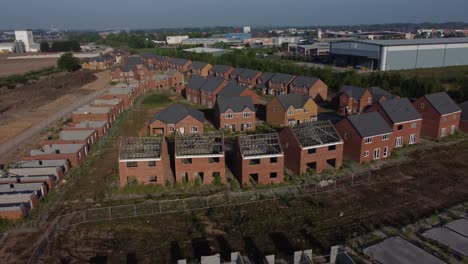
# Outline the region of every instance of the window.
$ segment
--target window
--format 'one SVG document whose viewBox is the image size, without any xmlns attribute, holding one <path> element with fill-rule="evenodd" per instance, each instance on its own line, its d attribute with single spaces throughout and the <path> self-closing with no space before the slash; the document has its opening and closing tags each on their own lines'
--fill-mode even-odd
<svg viewBox="0 0 468 264">
<path fill-rule="evenodd" d="M 192 159 L 190 158 L 186 158 L 182 159 L 182 164 L 192 164 Z"/>
<path fill-rule="evenodd" d="M 411 128 L 416 128 L 417 127 L 417 123 L 416 122 L 412 122 L 414 123 L 411 123 Z"/>
<path fill-rule="evenodd" d="M 277 163 L 277 157 L 271 157 L 270 159 L 270 163 Z"/>
<path fill-rule="evenodd" d="M 127 162 L 127 166 L 128 168 L 133 167 L 138 167 L 137 162 Z"/>
<path fill-rule="evenodd" d="M 445 115 L 443 118 L 443 122 L 446 122 L 447 121 L 447 117 Z"/>
<path fill-rule="evenodd" d="M 295 122 L 294 121 L 290 121 L 288 122 L 289 126 L 294 126 L 295 124 Z"/>
<path fill-rule="evenodd" d="M 310 148 L 312 149 L 308 149 L 308 154 L 312 154 L 316 153 L 316 149 L 314 148 Z"/>
<path fill-rule="evenodd" d="M 446 128 L 442 128 L 441 131 L 441 137 L 445 137 L 446 135 Z"/>
<path fill-rule="evenodd" d="M 354 99 L 354 103 L 358 103 L 358 100 L 356 99 Z"/>
<path fill-rule="evenodd" d="M 252 159 L 249 161 L 249 165 L 256 165 L 260 164 L 260 159 Z"/>
<path fill-rule="evenodd" d="M 209 163 L 219 163 L 220 160 L 219 157 L 212 157 L 214 158 L 209 158 Z"/>
<path fill-rule="evenodd" d="M 347 132 L 344 134 L 344 138 L 347 139 L 348 139 L 349 135 Z"/>
<path fill-rule="evenodd" d="M 402 130 L 403 129 L 403 125 L 398 125 L 397 128 L 397 130 Z"/>
<path fill-rule="evenodd" d="M 365 151 L 364 153 L 364 157 L 368 157 L 369 155 L 369 151 Z"/>
<path fill-rule="evenodd" d="M 169 126 L 169 131 L 171 132 L 175 132 L 175 127 L 173 126 Z"/>
<path fill-rule="evenodd" d="M 413 144 L 416 143 L 416 135 L 415 134 L 411 134 L 409 137 L 409 144 Z"/>
<path fill-rule="evenodd" d="M 191 127 L 190 130 L 190 132 L 194 133 L 198 132 L 198 127 Z"/>
<path fill-rule="evenodd" d="M 307 121 L 309 120 L 305 118 L 304 120 L 303 118 L 303 123 L 309 122 Z"/>
<path fill-rule="evenodd" d="M 156 161 L 148 161 L 148 166 L 151 167 L 155 167 L 156 165 Z"/>
<path fill-rule="evenodd" d="M 369 144 L 372 143 L 372 139 L 373 140 L 371 137 L 367 137 L 366 139 L 365 137 L 365 144 Z"/>
<path fill-rule="evenodd" d="M 376 149 L 374 149 L 374 154 L 373 159 L 375 160 L 380 159 L 380 148 Z"/>
<path fill-rule="evenodd" d="M 225 130 L 229 130 L 230 125 L 229 124 L 225 124 L 224 127 Z"/>
<path fill-rule="evenodd" d="M 425 108 L 425 104 L 423 103 L 421 103 L 420 106 L 421 109 L 424 109 Z"/>
<path fill-rule="evenodd" d="M 288 112 L 288 116 L 294 115 L 294 110 L 289 110 Z"/>
<path fill-rule="evenodd" d="M 151 176 L 149 180 L 151 182 L 157 182 L 157 176 Z"/>
<path fill-rule="evenodd" d="M 270 174 L 270 178 L 277 178 L 277 173 L 275 172 L 271 173 Z"/>
<path fill-rule="evenodd" d="M 387 157 L 388 155 L 388 148 L 386 145 L 383 150 L 383 157 Z"/>
<path fill-rule="evenodd" d="M 331 151 L 336 150 L 336 145 L 333 145 L 328 147 L 328 151 Z"/>
<path fill-rule="evenodd" d="M 246 127 L 248 128 L 252 128 L 252 123 L 247 123 Z"/>
<path fill-rule="evenodd" d="M 300 111 L 302 110 L 298 109 L 296 111 L 297 114 L 300 114 Z"/>
<path fill-rule="evenodd" d="M 385 140 L 383 141 L 388 140 L 389 140 L 389 134 L 386 134 L 382 136 L 382 140 Z"/>
<path fill-rule="evenodd" d="M 396 140 L 395 147 L 401 147 L 403 144 L 403 138 L 401 137 L 397 137 Z"/>
<path fill-rule="evenodd" d="M 233 118 L 233 114 L 231 113 L 225 115 L 226 119 L 232 119 Z"/>
<path fill-rule="evenodd" d="M 370 104 L 371 104 L 371 97 L 368 97 L 367 99 L 367 103 Z"/>
<path fill-rule="evenodd" d="M 251 113 L 249 112 L 244 112 L 243 114 L 243 118 L 250 118 L 251 117 Z"/>
</svg>

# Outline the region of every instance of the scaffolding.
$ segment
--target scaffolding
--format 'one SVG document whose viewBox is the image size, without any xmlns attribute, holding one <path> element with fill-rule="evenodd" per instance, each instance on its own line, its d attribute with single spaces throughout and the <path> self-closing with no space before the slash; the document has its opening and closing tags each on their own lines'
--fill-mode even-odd
<svg viewBox="0 0 468 264">
<path fill-rule="evenodd" d="M 342 141 L 338 133 L 330 121 L 322 121 L 318 122 L 310 122 L 298 124 L 291 128 L 296 137 L 303 148 L 323 145 L 328 144 L 340 143 Z"/>
<path fill-rule="evenodd" d="M 163 138 L 161 137 L 145 137 L 137 138 L 131 137 L 133 138 L 121 138 L 119 153 L 119 160 L 143 159 L 147 159 L 152 158 L 157 159 L 161 157 L 161 153 Z"/>
<path fill-rule="evenodd" d="M 277 133 L 271 133 L 269 134 L 260 134 L 246 135 L 242 135 L 238 137 L 240 148 L 241 153 L 243 157 L 259 156 L 268 155 L 281 155 L 282 151 L 280 146 L 280 142 Z"/>
<path fill-rule="evenodd" d="M 214 155 L 218 156 L 220 155 L 224 155 L 224 138 L 222 133 L 216 132 L 209 132 L 202 135 L 198 134 L 182 134 L 178 133 L 176 136 L 175 141 L 176 156 L 201 156 Z"/>
</svg>

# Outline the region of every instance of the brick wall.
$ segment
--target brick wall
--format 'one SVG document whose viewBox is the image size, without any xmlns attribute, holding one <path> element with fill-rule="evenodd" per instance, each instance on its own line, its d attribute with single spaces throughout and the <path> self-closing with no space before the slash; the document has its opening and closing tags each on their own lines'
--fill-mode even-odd
<svg viewBox="0 0 468 264">
<path fill-rule="evenodd" d="M 450 135 L 452 130 L 453 125 L 456 131 L 459 127 L 460 123 L 461 112 L 454 113 L 442 116 L 437 112 L 425 97 L 421 97 L 413 103 L 414 107 L 421 113 L 423 118 L 421 132 L 422 136 L 431 138 L 438 139 L 442 137 L 442 130 L 445 129 L 446 135 Z"/>
<path fill-rule="evenodd" d="M 176 124 L 166 124 L 162 122 L 159 120 L 157 120 L 149 125 L 150 135 L 155 135 L 162 134 L 166 136 L 170 135 L 174 132 L 170 131 L 170 127 L 174 127 L 175 131 L 186 133 L 191 133 L 191 129 L 192 127 L 196 127 L 198 129 L 196 133 L 203 134 L 204 124 L 191 116 L 187 116 Z"/>
<path fill-rule="evenodd" d="M 197 158 L 195 155 L 191 160 L 191 164 L 187 164 L 183 163 L 188 160 L 187 159 L 175 157 L 175 176 L 176 182 L 181 183 L 187 180 L 193 182 L 197 177 L 197 173 L 203 173 L 203 179 L 202 183 L 207 185 L 212 183 L 214 179 L 214 173 L 218 173 L 222 182 L 226 182 L 226 177 L 225 158 L 224 156 L 217 158 L 220 160 L 214 163 L 210 162 L 211 158 L 203 157 Z"/>
</svg>

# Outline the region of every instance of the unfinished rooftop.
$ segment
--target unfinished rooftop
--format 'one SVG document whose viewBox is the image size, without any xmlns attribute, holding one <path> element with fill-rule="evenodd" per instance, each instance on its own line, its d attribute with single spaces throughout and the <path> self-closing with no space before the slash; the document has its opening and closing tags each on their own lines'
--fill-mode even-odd
<svg viewBox="0 0 468 264">
<path fill-rule="evenodd" d="M 338 144 L 342 142 L 342 141 L 338 133 L 330 121 L 322 121 L 318 122 L 310 122 L 298 124 L 291 128 L 291 129 L 302 148 L 310 148 L 317 147 L 323 145 Z"/>
<path fill-rule="evenodd" d="M 224 138 L 222 134 L 217 132 L 211 133 L 204 133 L 203 135 L 195 134 L 177 134 L 175 141 L 176 156 L 180 157 L 183 156 L 224 156 Z"/>
<path fill-rule="evenodd" d="M 161 154 L 163 139 L 162 137 L 143 137 L 141 138 L 122 138 L 120 144 L 119 156 L 119 160 L 135 160 L 156 159 L 161 159 Z"/>
<path fill-rule="evenodd" d="M 263 156 L 282 156 L 282 150 L 280 146 L 280 142 L 277 133 L 270 133 L 267 134 L 242 135 L 238 137 L 239 144 L 241 153 L 244 158 Z"/>
</svg>

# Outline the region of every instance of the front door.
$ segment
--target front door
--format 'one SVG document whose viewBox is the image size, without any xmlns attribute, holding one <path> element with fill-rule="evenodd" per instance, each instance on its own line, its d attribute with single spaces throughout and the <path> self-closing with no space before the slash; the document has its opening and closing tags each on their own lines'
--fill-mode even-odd
<svg viewBox="0 0 468 264">
<path fill-rule="evenodd" d="M 374 160 L 376 160 L 380 158 L 380 148 L 376 149 L 374 151 L 374 158 L 373 156 Z"/>
<path fill-rule="evenodd" d="M 233 132 L 237 131 L 236 130 L 236 127 L 234 123 L 232 126 L 233 127 L 231 127 Z"/>
<path fill-rule="evenodd" d="M 453 135 L 455 132 L 455 125 L 452 125 L 451 128 L 450 134 Z"/>
</svg>

